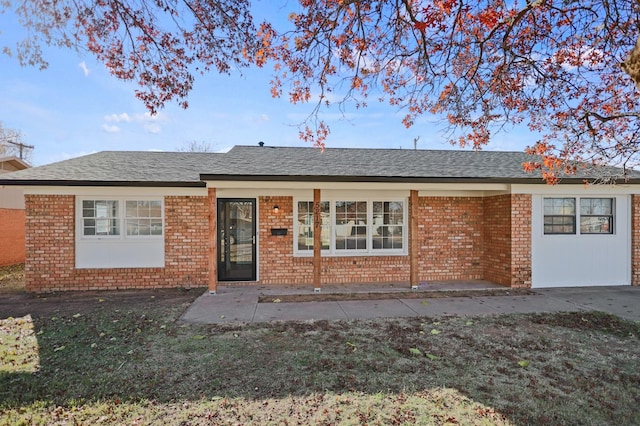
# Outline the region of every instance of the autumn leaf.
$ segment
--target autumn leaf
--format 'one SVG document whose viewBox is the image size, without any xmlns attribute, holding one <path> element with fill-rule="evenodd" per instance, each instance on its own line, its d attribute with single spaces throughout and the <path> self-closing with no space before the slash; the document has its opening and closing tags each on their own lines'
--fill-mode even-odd
<svg viewBox="0 0 640 426">
<path fill-rule="evenodd" d="M 520 360 L 519 362 L 518 360 L 518 365 L 523 368 L 525 368 L 529 367 L 530 363 L 530 361 L 528 360 Z"/>
<path fill-rule="evenodd" d="M 422 353 L 419 349 L 415 348 L 409 348 L 410 355 L 411 354 L 415 356 L 421 356 L 422 354 Z"/>
</svg>

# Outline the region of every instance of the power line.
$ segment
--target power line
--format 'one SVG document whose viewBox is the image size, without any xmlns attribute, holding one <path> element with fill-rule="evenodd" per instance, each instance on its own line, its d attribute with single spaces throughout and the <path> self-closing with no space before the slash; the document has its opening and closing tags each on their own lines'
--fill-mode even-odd
<svg viewBox="0 0 640 426">
<path fill-rule="evenodd" d="M 0 141 L 16 146 L 18 146 L 19 152 L 19 158 L 24 161 L 24 150 L 27 149 L 34 149 L 34 145 L 30 145 L 10 140 L 10 139 L 18 137 L 16 136 L 10 136 L 8 137 L 0 138 Z"/>
</svg>

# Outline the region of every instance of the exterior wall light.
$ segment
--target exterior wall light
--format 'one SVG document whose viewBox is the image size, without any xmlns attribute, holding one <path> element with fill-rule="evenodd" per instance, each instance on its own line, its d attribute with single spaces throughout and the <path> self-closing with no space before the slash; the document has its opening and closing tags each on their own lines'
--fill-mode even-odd
<svg viewBox="0 0 640 426">
<path fill-rule="evenodd" d="M 279 212 L 279 206 L 277 205 L 276 204 L 273 208 L 273 213 L 276 214 Z"/>
</svg>

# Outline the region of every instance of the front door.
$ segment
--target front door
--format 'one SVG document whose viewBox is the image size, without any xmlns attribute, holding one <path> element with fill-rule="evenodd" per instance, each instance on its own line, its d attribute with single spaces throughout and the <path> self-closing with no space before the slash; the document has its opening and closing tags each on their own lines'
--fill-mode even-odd
<svg viewBox="0 0 640 426">
<path fill-rule="evenodd" d="M 256 281 L 256 223 L 255 219 L 256 199 L 218 199 L 217 205 L 218 217 L 217 245 L 218 249 L 218 281 Z"/>
</svg>

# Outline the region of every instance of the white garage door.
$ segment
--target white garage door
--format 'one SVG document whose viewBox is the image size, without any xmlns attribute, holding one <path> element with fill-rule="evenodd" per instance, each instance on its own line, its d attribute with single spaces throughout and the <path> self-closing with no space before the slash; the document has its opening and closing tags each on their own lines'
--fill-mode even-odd
<svg viewBox="0 0 640 426">
<path fill-rule="evenodd" d="M 534 195 L 532 199 L 532 288 L 551 287 L 600 286 L 611 285 L 631 285 L 631 237 L 630 196 L 592 195 L 587 196 L 559 195 Z"/>
</svg>

